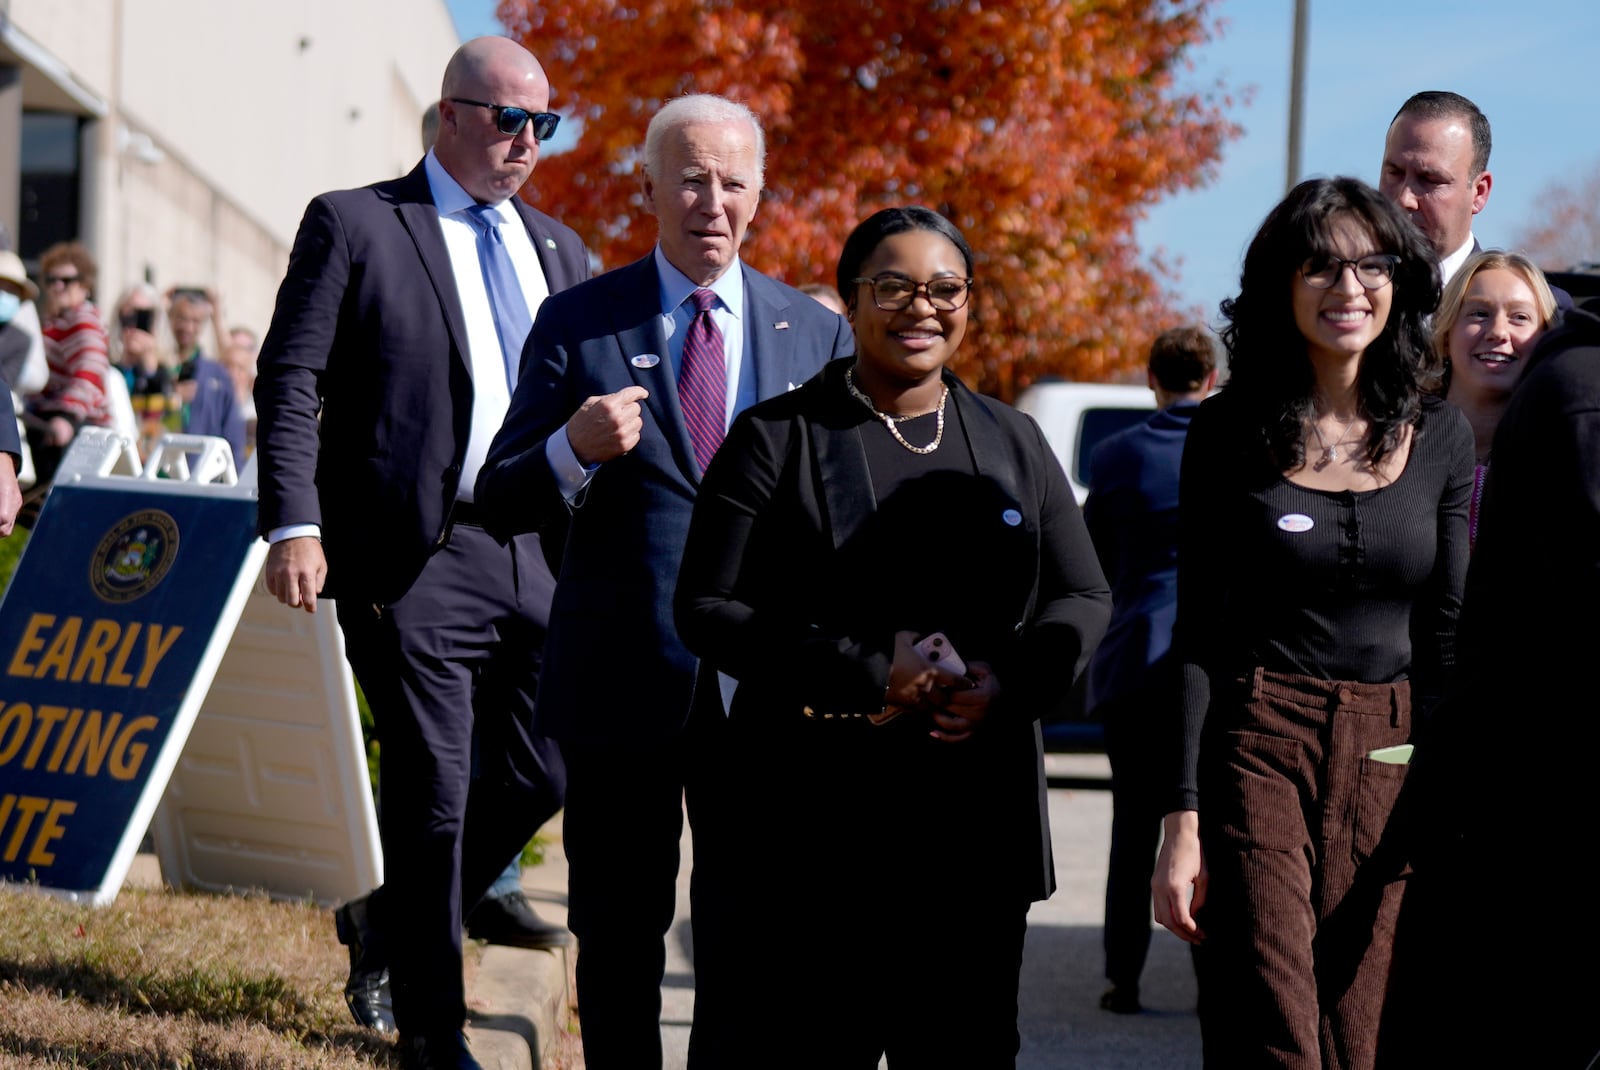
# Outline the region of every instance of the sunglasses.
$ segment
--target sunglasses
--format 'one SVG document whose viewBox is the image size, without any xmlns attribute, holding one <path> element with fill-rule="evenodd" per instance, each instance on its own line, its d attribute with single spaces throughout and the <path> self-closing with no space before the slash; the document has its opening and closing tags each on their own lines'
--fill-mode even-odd
<svg viewBox="0 0 1600 1070">
<path fill-rule="evenodd" d="M 46 288 L 64 287 L 80 281 L 80 276 L 76 275 L 67 276 L 63 275 L 51 275 L 46 277 L 42 280 Z"/>
<path fill-rule="evenodd" d="M 542 142 L 553 138 L 561 117 L 554 112 L 531 112 L 523 108 L 493 104 L 464 98 L 449 98 L 451 102 L 484 108 L 495 112 L 498 132 L 508 136 L 517 136 L 529 122 L 533 122 L 533 132 L 536 140 Z"/>
</svg>

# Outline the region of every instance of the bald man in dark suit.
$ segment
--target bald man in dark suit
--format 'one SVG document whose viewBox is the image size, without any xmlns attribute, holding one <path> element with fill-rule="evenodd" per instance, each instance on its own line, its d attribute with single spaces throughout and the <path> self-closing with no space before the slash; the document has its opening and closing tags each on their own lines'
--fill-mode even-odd
<svg viewBox="0 0 1600 1070">
<path fill-rule="evenodd" d="M 315 612 L 318 596 L 336 597 L 349 660 L 369 699 L 381 748 L 381 826 L 387 873 L 386 887 L 338 913 L 342 940 L 352 945 L 351 1006 L 361 1020 L 377 1025 L 378 958 L 387 966 L 405 1067 L 476 1067 L 463 1039 L 461 904 L 475 902 L 504 864 L 562 804 L 565 775 L 557 748 L 534 731 L 532 709 L 553 581 L 534 532 L 500 539 L 485 532 L 473 496 L 475 475 L 506 410 L 528 324 L 545 298 L 587 278 L 589 255 L 575 232 L 516 199 L 558 119 L 548 109 L 550 86 L 536 58 L 508 38 L 483 37 L 461 46 L 444 72 L 438 140 L 420 164 L 400 180 L 319 196 L 306 211 L 263 349 L 258 384 L 261 531 L 272 543 L 266 568 L 267 586 L 284 604 Z M 484 769 L 468 790 L 475 720 Z"/>
</svg>

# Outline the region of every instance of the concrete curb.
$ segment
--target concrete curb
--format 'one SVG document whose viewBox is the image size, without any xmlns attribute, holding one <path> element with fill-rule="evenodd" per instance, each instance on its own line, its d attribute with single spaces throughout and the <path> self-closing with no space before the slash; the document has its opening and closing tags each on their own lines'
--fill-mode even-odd
<svg viewBox="0 0 1600 1070">
<path fill-rule="evenodd" d="M 545 1070 L 552 1065 L 560 1033 L 566 1028 L 571 1004 L 568 984 L 574 947 L 561 950 L 537 951 L 480 944 L 483 952 L 475 970 L 469 970 L 466 992 L 470 1018 L 465 1031 L 473 1054 L 486 1070 Z M 539 834 L 546 844 L 544 864 L 524 870 L 523 887 L 539 914 L 548 921 L 565 925 L 567 918 L 567 869 L 561 834 L 561 815 L 557 815 Z"/>
</svg>

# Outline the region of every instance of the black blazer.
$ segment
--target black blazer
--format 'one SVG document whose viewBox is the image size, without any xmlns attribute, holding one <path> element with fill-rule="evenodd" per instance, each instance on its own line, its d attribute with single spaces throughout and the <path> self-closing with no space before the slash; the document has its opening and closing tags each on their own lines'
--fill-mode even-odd
<svg viewBox="0 0 1600 1070">
<path fill-rule="evenodd" d="M 992 550 L 983 560 L 964 559 L 962 547 L 951 547 L 952 569 L 947 577 L 897 577 L 888 561 L 881 574 L 836 582 L 839 551 L 871 521 L 877 507 L 860 428 L 875 417 L 845 389 L 843 359 L 798 390 L 741 415 L 709 469 L 690 530 L 676 597 L 678 627 L 690 649 L 739 681 L 730 715 L 735 722 L 761 721 L 774 745 L 765 760 L 804 749 L 803 732 L 867 733 L 859 745 L 839 737 L 839 747 L 872 746 L 884 731 L 859 720 L 821 721 L 812 714 L 874 712 L 882 708 L 893 652 L 892 634 L 861 634 L 844 623 L 893 594 L 895 583 L 960 582 L 982 585 L 991 602 L 973 645 L 962 639 L 964 657 L 991 663 L 1003 690 L 978 735 L 943 752 L 973 758 L 956 775 L 994 810 L 999 824 L 992 831 L 1012 882 L 1037 899 L 1053 888 L 1038 719 L 1063 704 L 1110 618 L 1110 595 L 1075 499 L 1055 455 L 1032 419 L 997 401 L 970 392 L 951 374 L 946 436 L 964 435 L 975 459 L 980 490 L 957 506 L 993 520 Z M 907 806 L 908 801 L 884 799 L 883 806 Z"/>
<path fill-rule="evenodd" d="M 330 569 L 325 595 L 385 603 L 404 593 L 446 535 L 471 426 L 473 394 L 465 323 L 451 265 L 422 163 L 401 179 L 320 196 L 311 202 L 302 221 L 261 354 L 256 387 L 261 533 L 292 523 L 320 523 Z M 573 230 L 514 199 L 534 243 L 552 295 L 589 277 L 589 254 Z"/>
<path fill-rule="evenodd" d="M 474 499 L 490 531 L 501 536 L 550 528 L 569 517 L 546 458 L 545 445 L 588 396 L 610 394 L 634 384 L 648 389 L 642 437 L 635 450 L 600 467 L 570 513 L 570 530 L 560 562 L 536 710 L 541 732 L 559 739 L 627 743 L 671 738 L 685 724 L 691 707 L 699 663 L 680 641 L 672 619 L 672 597 L 692 508 L 701 484 L 680 407 L 660 315 L 659 277 L 652 254 L 549 299 L 541 309 L 524 353 L 522 373 L 507 418 L 480 473 Z M 848 351 L 853 343 L 845 320 L 803 293 L 743 266 L 748 328 L 743 373 L 755 375 L 758 400 L 781 394 L 810 378 L 828 358 Z"/>
</svg>

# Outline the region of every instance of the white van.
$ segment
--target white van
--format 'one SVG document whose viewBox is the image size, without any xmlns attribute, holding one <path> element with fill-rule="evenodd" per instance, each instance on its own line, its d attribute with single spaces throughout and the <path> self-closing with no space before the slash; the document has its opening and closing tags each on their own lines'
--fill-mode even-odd
<svg viewBox="0 0 1600 1070">
<path fill-rule="evenodd" d="M 1146 386 L 1058 381 L 1046 381 L 1029 386 L 1017 399 L 1015 407 L 1033 417 L 1040 425 L 1066 473 L 1080 505 L 1086 499 L 1089 460 L 1094 448 L 1107 437 L 1148 419 L 1157 406 L 1154 392 Z"/>
</svg>

